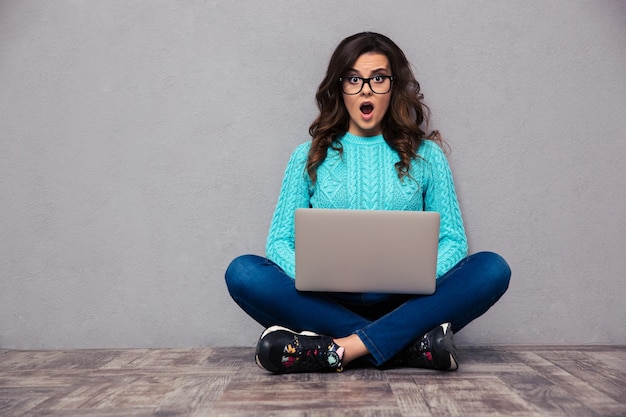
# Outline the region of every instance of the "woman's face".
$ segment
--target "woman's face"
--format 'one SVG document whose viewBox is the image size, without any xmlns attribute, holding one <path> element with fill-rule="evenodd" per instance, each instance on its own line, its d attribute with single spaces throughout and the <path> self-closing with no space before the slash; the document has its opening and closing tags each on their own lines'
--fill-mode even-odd
<svg viewBox="0 0 626 417">
<path fill-rule="evenodd" d="M 343 96 L 344 104 L 349 114 L 350 119 L 348 132 L 355 135 L 365 137 L 378 135 L 382 133 L 381 123 L 390 104 L 391 98 L 391 92 L 380 94 L 373 93 L 370 84 L 365 83 L 362 89 L 358 94 L 350 95 L 343 92 Z M 356 76 L 363 78 L 371 78 L 378 75 L 387 76 L 392 75 L 388 58 L 384 55 L 379 53 L 371 52 L 362 55 L 357 59 L 353 66 L 344 77 Z M 376 90 L 375 80 L 371 80 L 371 84 L 375 86 Z"/>
</svg>

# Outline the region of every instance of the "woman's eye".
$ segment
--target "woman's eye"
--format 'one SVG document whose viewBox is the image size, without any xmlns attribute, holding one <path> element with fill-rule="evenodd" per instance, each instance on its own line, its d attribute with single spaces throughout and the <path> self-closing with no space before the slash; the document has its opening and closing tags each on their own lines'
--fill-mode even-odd
<svg viewBox="0 0 626 417">
<path fill-rule="evenodd" d="M 351 84 L 358 84 L 360 82 L 360 78 L 355 76 L 351 76 L 353 77 L 349 77 L 348 80 Z"/>
<path fill-rule="evenodd" d="M 380 83 L 384 81 L 384 77 L 380 75 L 375 75 L 377 76 L 372 77 L 373 81 L 377 83 Z"/>
</svg>

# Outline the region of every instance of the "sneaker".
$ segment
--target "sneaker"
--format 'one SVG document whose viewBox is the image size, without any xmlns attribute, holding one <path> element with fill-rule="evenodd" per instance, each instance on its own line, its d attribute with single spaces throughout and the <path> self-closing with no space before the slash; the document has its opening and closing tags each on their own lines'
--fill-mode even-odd
<svg viewBox="0 0 626 417">
<path fill-rule="evenodd" d="M 445 323 L 433 329 L 398 355 L 393 361 L 393 365 L 398 366 L 423 368 L 446 371 L 450 371 L 458 369 L 458 364 L 453 336 L 450 323 Z"/>
<path fill-rule="evenodd" d="M 343 371 L 342 360 L 344 349 L 336 344 L 331 337 L 305 331 L 300 333 L 278 326 L 274 326 L 265 330 L 261 336 L 256 348 L 256 362 L 259 367 L 276 374 L 304 372 L 339 372 Z"/>
</svg>

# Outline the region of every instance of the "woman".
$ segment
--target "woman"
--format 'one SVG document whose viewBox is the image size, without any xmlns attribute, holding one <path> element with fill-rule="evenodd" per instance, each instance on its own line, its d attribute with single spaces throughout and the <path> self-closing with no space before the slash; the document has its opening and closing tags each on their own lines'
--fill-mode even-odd
<svg viewBox="0 0 626 417">
<path fill-rule="evenodd" d="M 261 368 L 276 373 L 340 371 L 358 359 L 365 359 L 377 366 L 409 366 L 451 371 L 459 368 L 452 335 L 493 306 L 509 287 L 510 269 L 504 260 L 494 253 L 484 252 L 467 257 L 467 241 L 449 166 L 440 147 L 441 140 L 437 130 L 427 135 L 420 127 L 426 120 L 426 107 L 421 101 L 420 87 L 404 54 L 395 43 L 383 35 L 367 32 L 348 37 L 340 43 L 331 58 L 327 73 L 316 94 L 320 113 L 309 129 L 313 140 L 297 147 L 288 164 L 267 240 L 266 258 L 249 254 L 236 258 L 225 273 L 230 295 L 248 314 L 266 328 L 257 344 L 256 361 Z M 388 210 L 423 210 L 439 212 L 441 217 L 436 292 L 428 296 L 381 294 L 348 294 L 300 292 L 295 289 L 294 211 L 300 207 Z"/>
</svg>

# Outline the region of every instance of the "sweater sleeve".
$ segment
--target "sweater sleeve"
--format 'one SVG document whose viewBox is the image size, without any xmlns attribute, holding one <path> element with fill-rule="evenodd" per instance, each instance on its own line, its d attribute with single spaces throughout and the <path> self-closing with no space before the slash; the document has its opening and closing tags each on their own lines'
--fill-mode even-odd
<svg viewBox="0 0 626 417">
<path fill-rule="evenodd" d="M 284 270 L 290 277 L 295 278 L 295 221 L 294 217 L 296 208 L 308 208 L 310 204 L 310 197 L 309 190 L 311 181 L 306 170 L 306 164 L 310 141 L 297 147 L 291 156 L 285 172 L 278 200 L 269 231 L 266 243 L 266 257 L 274 262 Z"/>
<path fill-rule="evenodd" d="M 422 155 L 430 167 L 430 179 L 424 197 L 424 210 L 439 212 L 441 219 L 440 227 L 438 261 L 437 266 L 437 278 L 442 276 L 467 255 L 468 247 L 464 226 L 450 168 L 443 151 L 434 143 L 430 141 L 426 141 L 423 146 L 425 151 Z"/>
</svg>

